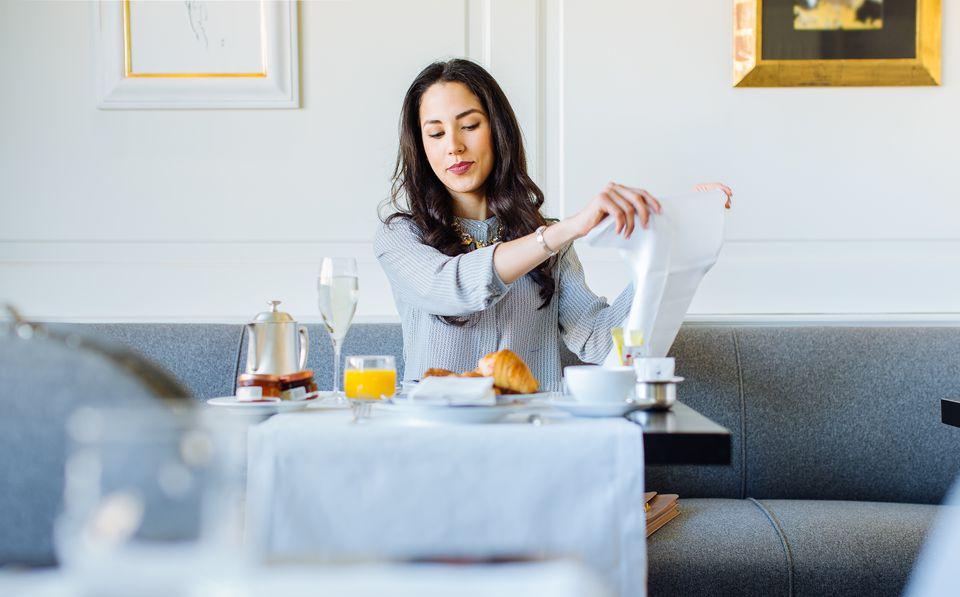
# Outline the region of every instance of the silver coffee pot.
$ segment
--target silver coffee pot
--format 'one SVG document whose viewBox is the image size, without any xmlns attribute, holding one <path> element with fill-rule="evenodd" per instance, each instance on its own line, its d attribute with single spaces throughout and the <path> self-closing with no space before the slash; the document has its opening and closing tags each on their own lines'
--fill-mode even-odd
<svg viewBox="0 0 960 597">
<path fill-rule="evenodd" d="M 288 313 L 278 311 L 277 307 L 282 301 L 272 300 L 267 303 L 271 306 L 270 311 L 261 312 L 246 326 L 248 342 L 246 373 L 281 375 L 291 374 L 305 369 L 308 350 L 308 333 L 306 327 L 298 324 Z"/>
</svg>

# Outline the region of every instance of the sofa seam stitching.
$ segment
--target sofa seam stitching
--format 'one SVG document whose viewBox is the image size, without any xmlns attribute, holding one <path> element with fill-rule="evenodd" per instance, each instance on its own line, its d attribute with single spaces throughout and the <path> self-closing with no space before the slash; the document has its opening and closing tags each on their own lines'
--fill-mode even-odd
<svg viewBox="0 0 960 597">
<path fill-rule="evenodd" d="M 741 355 L 738 330 L 733 330 L 733 336 L 738 377 L 738 387 L 740 407 L 740 427 L 741 447 L 740 451 L 741 461 L 741 499 L 746 499 L 746 470 L 747 466 L 746 459 L 746 414 Z"/>
<path fill-rule="evenodd" d="M 773 527 L 779 538 L 783 549 L 787 567 L 788 589 L 788 596 L 793 597 L 794 593 L 794 564 L 791 550 L 785 533 L 777 517 L 763 504 L 760 501 L 753 498 L 746 498 L 761 510 Z"/>
</svg>

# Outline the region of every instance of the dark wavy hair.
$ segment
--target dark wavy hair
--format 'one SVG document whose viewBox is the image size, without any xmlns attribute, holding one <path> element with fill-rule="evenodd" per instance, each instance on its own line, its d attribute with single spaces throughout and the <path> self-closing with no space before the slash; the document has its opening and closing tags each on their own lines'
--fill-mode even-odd
<svg viewBox="0 0 960 597">
<path fill-rule="evenodd" d="M 399 126 L 399 148 L 388 202 L 395 211 L 384 221 L 388 224 L 396 218 L 410 219 L 422 231 L 424 243 L 450 256 L 468 252 L 454 229 L 453 202 L 447 189 L 432 170 L 423 147 L 419 119 L 420 104 L 424 93 L 435 83 L 457 82 L 464 84 L 479 100 L 489 119 L 494 155 L 494 166 L 484 184 L 488 210 L 495 216 L 502 227 L 502 241 L 508 241 L 528 235 L 547 222 L 540 211 L 545 196 L 528 174 L 521 130 L 515 114 L 499 84 L 483 67 L 469 60 L 453 59 L 432 63 L 420 72 L 408 89 L 403 102 Z M 527 274 L 539 286 L 540 310 L 549 304 L 555 291 L 555 284 L 552 274 L 556 258 L 550 258 Z M 445 322 L 463 326 L 470 318 L 441 317 Z"/>
</svg>

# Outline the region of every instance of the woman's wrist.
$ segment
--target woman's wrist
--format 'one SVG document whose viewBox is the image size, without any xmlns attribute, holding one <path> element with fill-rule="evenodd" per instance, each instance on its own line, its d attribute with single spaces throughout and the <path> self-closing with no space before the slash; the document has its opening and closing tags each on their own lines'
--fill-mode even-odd
<svg viewBox="0 0 960 597">
<path fill-rule="evenodd" d="M 559 252 L 568 244 L 578 238 L 567 220 L 562 220 L 547 227 L 543 232 L 543 239 L 546 244 L 551 250 Z"/>
</svg>

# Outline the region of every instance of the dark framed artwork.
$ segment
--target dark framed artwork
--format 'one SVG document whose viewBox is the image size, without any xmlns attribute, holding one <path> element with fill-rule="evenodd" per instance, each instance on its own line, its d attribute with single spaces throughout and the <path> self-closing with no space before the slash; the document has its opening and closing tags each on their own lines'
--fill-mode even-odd
<svg viewBox="0 0 960 597">
<path fill-rule="evenodd" d="M 734 85 L 740 87 L 803 86 L 877 86 L 940 85 L 941 25 L 941 0 L 734 0 Z"/>
</svg>

